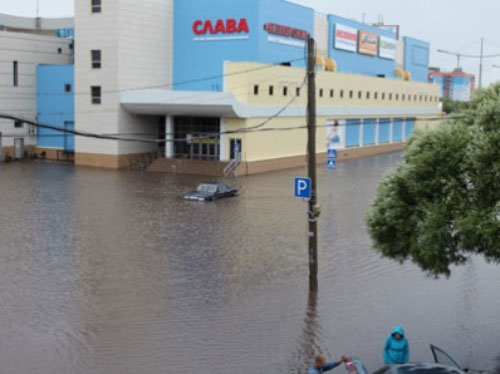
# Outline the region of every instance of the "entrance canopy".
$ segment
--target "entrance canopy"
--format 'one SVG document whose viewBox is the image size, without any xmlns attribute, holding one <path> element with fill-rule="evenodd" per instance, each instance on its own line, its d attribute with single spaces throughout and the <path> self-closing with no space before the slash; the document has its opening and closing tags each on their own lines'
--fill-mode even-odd
<svg viewBox="0 0 500 374">
<path fill-rule="evenodd" d="M 247 106 L 237 101 L 231 93 L 223 92 L 197 91 L 176 91 L 161 89 L 153 89 L 149 90 L 142 90 L 126 91 L 121 94 L 121 104 L 128 112 L 136 114 L 153 115 L 162 115 L 167 114 L 178 116 L 186 115 L 193 116 L 208 116 L 248 118 L 251 114 L 248 110 Z"/>
</svg>

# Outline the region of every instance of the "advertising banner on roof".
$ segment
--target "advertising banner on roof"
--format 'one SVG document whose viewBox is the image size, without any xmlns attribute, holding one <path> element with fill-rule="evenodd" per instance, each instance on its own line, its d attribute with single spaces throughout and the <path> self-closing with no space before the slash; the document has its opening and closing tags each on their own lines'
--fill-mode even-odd
<svg viewBox="0 0 500 374">
<path fill-rule="evenodd" d="M 397 40 L 395 39 L 385 37 L 381 36 L 379 40 L 379 57 L 393 60 L 396 58 L 397 50 Z"/>
<path fill-rule="evenodd" d="M 378 37 L 375 33 L 364 31 L 359 31 L 358 40 L 358 52 L 362 54 L 377 56 L 378 52 Z"/>
<path fill-rule="evenodd" d="M 335 24 L 335 36 L 334 47 L 337 49 L 345 50 L 353 52 L 356 52 L 357 48 L 358 38 L 358 30 L 354 28 L 346 26 L 339 24 Z"/>
</svg>

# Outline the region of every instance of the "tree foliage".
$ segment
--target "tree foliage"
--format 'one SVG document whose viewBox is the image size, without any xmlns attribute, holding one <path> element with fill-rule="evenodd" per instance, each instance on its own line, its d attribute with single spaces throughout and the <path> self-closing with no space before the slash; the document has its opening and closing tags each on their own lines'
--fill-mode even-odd
<svg viewBox="0 0 500 374">
<path fill-rule="evenodd" d="M 411 260 L 429 274 L 436 276 L 450 274 L 450 266 L 462 264 L 473 254 L 483 255 L 488 261 L 500 262 L 500 83 L 478 93 L 472 102 L 460 114 L 463 118 L 449 120 L 434 130 L 416 133 L 410 140 L 403 156 L 403 161 L 394 172 L 384 177 L 379 187 L 375 201 L 367 217 L 368 230 L 374 242 L 374 248 L 384 256 L 400 261 Z"/>
<path fill-rule="evenodd" d="M 443 112 L 447 113 L 448 114 L 454 113 L 461 112 L 468 109 L 469 105 L 469 102 L 456 101 L 449 99 L 441 99 Z"/>
</svg>

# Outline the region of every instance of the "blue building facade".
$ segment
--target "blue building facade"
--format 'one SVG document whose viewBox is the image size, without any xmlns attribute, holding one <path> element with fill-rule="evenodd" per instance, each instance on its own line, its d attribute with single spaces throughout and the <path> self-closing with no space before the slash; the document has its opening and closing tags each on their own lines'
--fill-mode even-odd
<svg viewBox="0 0 500 374">
<path fill-rule="evenodd" d="M 404 37 L 404 69 L 411 73 L 411 80 L 421 82 L 428 82 L 428 76 L 430 57 L 430 43 L 408 37 Z"/>
<path fill-rule="evenodd" d="M 45 124 L 70 130 L 74 130 L 74 65 L 39 65 L 36 72 L 37 92 L 37 121 L 41 124 Z M 38 128 L 37 137 L 37 146 L 40 148 L 45 148 L 62 150 L 68 152 L 74 152 L 74 135 L 69 133 L 52 129 Z"/>
<path fill-rule="evenodd" d="M 224 61 L 248 61 L 273 64 L 291 62 L 291 66 L 305 66 L 304 52 L 308 35 L 314 32 L 314 13 L 312 9 L 280 0 L 219 0 L 215 2 L 208 2 L 204 0 L 174 1 L 174 54 L 173 69 L 174 89 L 181 90 L 222 91 Z M 206 76 L 215 78 L 205 80 Z"/>
</svg>

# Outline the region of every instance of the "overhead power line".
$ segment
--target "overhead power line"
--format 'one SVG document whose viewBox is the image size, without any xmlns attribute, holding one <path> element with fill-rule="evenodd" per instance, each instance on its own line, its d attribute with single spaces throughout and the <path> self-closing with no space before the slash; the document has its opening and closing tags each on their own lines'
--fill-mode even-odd
<svg viewBox="0 0 500 374">
<path fill-rule="evenodd" d="M 148 136 L 157 136 L 152 134 L 142 133 L 99 134 L 78 130 L 73 130 L 54 125 L 46 124 L 41 123 L 24 118 L 4 113 L 0 113 L 0 119 L 6 119 L 14 121 L 20 121 L 37 128 L 48 129 L 62 133 L 60 134 L 49 135 L 54 137 L 68 134 L 85 137 L 106 140 L 135 142 L 152 143 L 179 142 L 187 142 L 186 138 L 174 139 L 169 139 L 145 138 Z M 217 136 L 225 135 L 246 133 L 267 132 L 294 131 L 307 129 L 307 125 L 302 124 L 293 126 L 281 127 L 271 127 L 261 128 L 272 119 L 280 116 L 276 114 L 268 118 L 264 121 L 250 128 L 244 128 L 214 133 L 206 136 L 192 137 L 190 141 L 202 140 Z M 464 115 L 457 116 L 443 116 L 423 118 L 418 118 L 410 116 L 398 119 L 406 119 L 411 118 L 412 121 L 419 122 L 432 122 L 441 121 L 449 119 L 458 119 L 469 118 L 472 116 Z M 359 125 L 363 124 L 363 119 L 355 121 L 350 118 L 335 117 L 335 119 L 341 121 L 345 120 L 349 121 L 348 125 Z M 3 134 L 2 137 L 20 137 L 20 134 Z M 318 128 L 326 128 L 330 126 L 329 124 L 315 126 Z M 165 135 L 175 135 L 170 132 Z"/>
<path fill-rule="evenodd" d="M 171 88 L 196 83 L 237 75 L 274 68 L 280 66 L 284 63 L 291 63 L 301 61 L 305 61 L 303 57 L 295 59 L 268 64 L 263 65 L 230 73 L 220 74 L 193 79 L 183 81 L 166 83 L 154 85 L 140 86 L 126 88 L 102 90 L 101 93 L 118 93 L 132 91 L 137 91 L 149 89 Z M 69 93 L 64 93 L 59 92 L 55 93 L 44 93 L 35 95 L 39 97 L 64 96 L 68 96 Z M 92 91 L 87 91 L 73 92 L 72 95 L 89 95 Z M 27 96 L 26 93 L 20 93 L 16 95 L 16 93 L 12 93 L 13 96 Z"/>
</svg>

